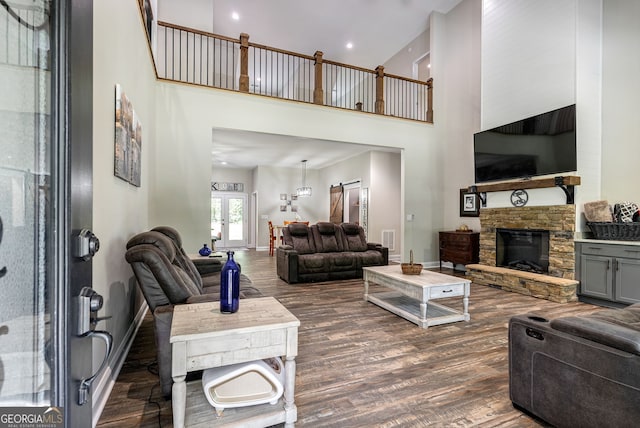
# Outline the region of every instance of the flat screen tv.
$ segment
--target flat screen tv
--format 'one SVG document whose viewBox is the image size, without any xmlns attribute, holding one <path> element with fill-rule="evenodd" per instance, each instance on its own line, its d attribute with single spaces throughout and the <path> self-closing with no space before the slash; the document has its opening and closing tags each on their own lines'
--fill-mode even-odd
<svg viewBox="0 0 640 428">
<path fill-rule="evenodd" d="M 543 175 L 565 173 L 577 170 L 576 154 L 575 105 L 565 107 L 474 134 L 474 162 L 476 183 L 518 178 L 525 178 Z"/>
</svg>

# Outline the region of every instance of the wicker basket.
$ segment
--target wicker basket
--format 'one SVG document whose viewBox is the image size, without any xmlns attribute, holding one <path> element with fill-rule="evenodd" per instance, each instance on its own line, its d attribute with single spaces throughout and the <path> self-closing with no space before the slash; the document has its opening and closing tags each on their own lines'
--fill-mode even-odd
<svg viewBox="0 0 640 428">
<path fill-rule="evenodd" d="M 626 223 L 602 222 L 587 222 L 587 226 L 591 229 L 596 239 L 607 240 L 611 240 L 636 241 L 640 240 L 640 222 Z"/>
<path fill-rule="evenodd" d="M 423 265 L 421 264 L 414 264 L 413 261 L 413 252 L 414 251 L 410 250 L 410 263 L 402 263 L 401 265 L 402 273 L 408 275 L 419 275 L 423 269 Z"/>
</svg>

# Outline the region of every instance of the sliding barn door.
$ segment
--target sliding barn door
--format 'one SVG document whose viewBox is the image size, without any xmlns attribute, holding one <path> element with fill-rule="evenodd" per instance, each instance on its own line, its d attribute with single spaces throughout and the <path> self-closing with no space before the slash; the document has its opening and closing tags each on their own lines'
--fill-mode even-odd
<svg viewBox="0 0 640 428">
<path fill-rule="evenodd" d="M 343 223 L 343 188 L 342 184 L 337 186 L 332 186 L 330 189 L 330 222 L 337 224 Z"/>
</svg>

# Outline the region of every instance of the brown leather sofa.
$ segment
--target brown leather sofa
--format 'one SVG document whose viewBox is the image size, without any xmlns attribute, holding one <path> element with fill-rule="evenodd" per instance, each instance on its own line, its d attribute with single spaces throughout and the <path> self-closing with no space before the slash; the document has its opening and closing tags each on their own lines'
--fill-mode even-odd
<svg viewBox="0 0 640 428">
<path fill-rule="evenodd" d="M 366 242 L 364 231 L 361 226 L 351 223 L 336 224 L 327 222 L 319 222 L 314 225 L 308 226 L 302 223 L 292 223 L 283 229 L 283 244 L 276 249 L 277 263 L 277 273 L 279 277 L 289 283 L 295 283 L 355 278 L 362 277 L 362 268 L 369 266 L 379 266 L 388 264 L 388 249 L 379 244 Z"/>
<path fill-rule="evenodd" d="M 522 315 L 511 318 L 509 325 L 509 376 L 510 398 L 515 406 L 557 427 L 636 427 L 640 420 L 640 303 L 621 309 L 610 309 L 597 312 L 592 315 L 563 317 L 549 320 L 533 315 Z"/>
<path fill-rule="evenodd" d="M 172 385 L 170 332 L 174 306 L 178 304 L 186 304 L 210 301 L 219 301 L 220 274 L 211 273 L 203 278 L 182 248 L 180 237 L 175 229 L 163 227 L 152 231 L 137 234 L 128 241 L 125 257 L 132 269 L 154 319 L 154 333 L 157 350 L 158 369 L 162 394 L 170 398 Z M 251 282 L 248 277 L 241 274 L 240 284 L 241 288 L 240 297 L 258 297 L 262 295 L 258 290 L 250 286 Z"/>
</svg>

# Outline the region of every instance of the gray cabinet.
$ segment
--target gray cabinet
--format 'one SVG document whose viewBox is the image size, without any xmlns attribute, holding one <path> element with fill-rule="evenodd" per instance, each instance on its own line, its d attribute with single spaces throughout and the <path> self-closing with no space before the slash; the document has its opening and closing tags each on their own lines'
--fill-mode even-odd
<svg viewBox="0 0 640 428">
<path fill-rule="evenodd" d="M 640 302 L 640 245 L 627 245 L 603 243 L 599 242 L 576 242 L 576 279 L 580 281 L 579 293 L 581 300 L 590 301 L 590 298 L 597 299 L 602 303 L 629 304 Z"/>
</svg>

